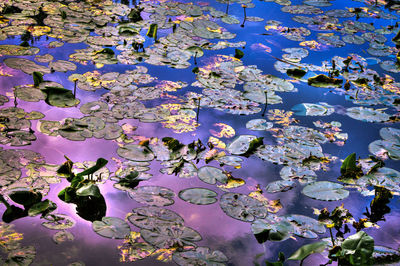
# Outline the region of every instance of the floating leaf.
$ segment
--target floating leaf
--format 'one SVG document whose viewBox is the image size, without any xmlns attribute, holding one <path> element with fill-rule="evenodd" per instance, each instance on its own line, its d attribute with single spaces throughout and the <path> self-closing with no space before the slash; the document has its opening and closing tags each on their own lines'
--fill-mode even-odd
<svg viewBox="0 0 400 266">
<path fill-rule="evenodd" d="M 251 141 L 253 141 L 257 137 L 253 135 L 240 135 L 231 142 L 227 147 L 227 151 L 235 155 L 240 155 L 245 153 L 249 150 Z"/>
<path fill-rule="evenodd" d="M 49 229 L 57 230 L 61 230 L 70 228 L 74 226 L 76 222 L 70 217 L 66 215 L 62 214 L 58 214 L 54 215 L 50 215 L 45 218 L 49 221 L 41 223 L 43 226 Z"/>
<path fill-rule="evenodd" d="M 152 206 L 148 206 L 146 207 L 141 207 L 133 209 L 131 214 L 129 214 L 128 219 L 131 223 L 140 228 L 145 229 L 154 230 L 157 228 L 165 226 L 168 227 L 175 225 L 183 225 L 184 221 L 182 217 L 176 213 L 170 210 L 158 207 Z"/>
<path fill-rule="evenodd" d="M 367 122 L 384 122 L 389 120 L 390 116 L 384 112 L 380 110 L 376 110 L 372 108 L 358 107 L 351 107 L 346 110 L 346 114 L 351 118 Z"/>
<path fill-rule="evenodd" d="M 75 98 L 74 94 L 69 90 L 64 88 L 54 87 L 46 87 L 46 89 L 41 90 L 47 95 L 46 99 L 46 103 L 53 106 L 60 107 L 64 108 L 71 107 L 78 105 L 80 101 L 79 100 Z"/>
<path fill-rule="evenodd" d="M 206 183 L 211 184 L 216 184 L 217 181 L 221 183 L 226 184 L 226 183 L 228 179 L 227 175 L 220 169 L 215 167 L 209 166 L 204 166 L 199 169 L 197 174 L 200 180 L 201 180 Z"/>
<path fill-rule="evenodd" d="M 26 246 L 28 247 L 23 247 L 13 250 L 8 253 L 8 257 L 4 264 L 5 266 L 24 265 L 30 265 L 33 261 L 35 259 L 36 253 L 35 247 L 31 246 Z"/>
<path fill-rule="evenodd" d="M 319 236 L 316 234 L 321 234 L 325 233 L 326 230 L 324 225 L 317 220 L 307 216 L 294 214 L 292 215 L 286 215 L 287 220 L 291 222 L 294 226 L 294 234 L 305 238 L 316 238 Z"/>
<path fill-rule="evenodd" d="M 202 238 L 199 233 L 191 228 L 183 226 L 174 226 L 168 227 L 164 226 L 154 229 L 156 230 L 151 230 L 143 229 L 140 231 L 142 238 L 147 242 L 159 248 L 166 248 L 177 247 L 194 246 L 194 242 L 202 240 Z"/>
<path fill-rule="evenodd" d="M 122 239 L 126 237 L 130 232 L 130 226 L 123 220 L 119 218 L 115 217 L 103 217 L 101 221 L 95 221 L 92 223 L 92 227 L 95 232 L 100 235 L 107 238 L 118 239 Z"/>
<path fill-rule="evenodd" d="M 331 115 L 334 111 L 334 107 L 326 103 L 313 104 L 311 103 L 303 103 L 301 104 L 295 105 L 291 110 L 295 112 L 296 115 L 309 116 L 326 116 Z"/>
<path fill-rule="evenodd" d="M 173 259 L 177 264 L 182 266 L 189 265 L 194 265 L 198 264 L 203 265 L 224 266 L 228 259 L 223 253 L 217 250 L 212 252 L 209 247 L 198 247 L 194 250 L 190 250 L 181 252 L 175 252 L 173 255 Z"/>
<path fill-rule="evenodd" d="M 220 201 L 220 206 L 225 213 L 232 218 L 237 219 L 242 221 L 251 222 L 258 218 L 264 218 L 267 214 L 267 209 L 263 203 L 255 199 L 243 194 L 237 193 L 233 193 L 229 192 L 222 195 Z"/>
<path fill-rule="evenodd" d="M 310 77 L 308 80 L 308 84 L 312 86 L 326 88 L 339 88 L 342 86 L 343 80 L 335 78 L 329 77 L 323 74 L 320 74 L 314 77 Z"/>
<path fill-rule="evenodd" d="M 21 56 L 28 56 L 37 54 L 40 50 L 39 48 L 33 47 L 26 47 L 15 45 L 8 44 L 4 45 L 0 45 L 0 54 L 2 55 Z"/>
<path fill-rule="evenodd" d="M 380 134 L 383 139 L 384 140 L 377 140 L 369 144 L 369 151 L 376 156 L 384 158 L 388 157 L 394 160 L 400 160 L 400 129 L 392 128 L 388 127 L 390 128 L 383 128 L 380 130 Z"/>
<path fill-rule="evenodd" d="M 174 202 L 173 198 L 175 197 L 175 193 L 171 190 L 167 188 L 163 187 L 155 186 L 143 186 L 134 189 L 130 191 L 130 196 L 135 200 L 140 203 L 147 204 L 154 206 L 165 206 L 172 205 Z"/>
<path fill-rule="evenodd" d="M 120 156 L 127 159 L 135 161 L 151 161 L 154 159 L 154 155 L 150 149 L 144 146 L 140 145 L 133 144 L 129 144 L 122 147 L 118 148 L 117 152 L 119 156 Z"/>
<path fill-rule="evenodd" d="M 189 188 L 179 192 L 178 196 L 183 200 L 190 203 L 200 205 L 206 205 L 215 203 L 218 200 L 216 199 L 217 195 L 218 194 L 211 190 L 203 188 Z"/>
<path fill-rule="evenodd" d="M 73 234 L 69 232 L 65 231 L 59 231 L 55 233 L 52 238 L 53 240 L 56 244 L 60 244 L 67 241 L 73 241 L 75 238 Z"/>
<path fill-rule="evenodd" d="M 4 62 L 7 66 L 11 68 L 20 70 L 27 74 L 31 75 L 34 72 L 40 72 L 44 74 L 48 74 L 51 72 L 50 69 L 44 66 L 36 64 L 36 63 L 30 60 L 22 58 L 8 58 L 4 60 Z"/>
<path fill-rule="evenodd" d="M 291 189 L 295 186 L 295 182 L 288 180 L 280 180 L 269 183 L 265 188 L 266 192 L 270 193 L 283 192 L 287 191 Z"/>
<path fill-rule="evenodd" d="M 269 122 L 268 122 L 264 119 L 255 119 L 248 121 L 246 124 L 246 128 L 247 128 L 251 130 L 257 130 L 262 131 L 267 130 L 273 127 L 273 123 Z"/>
<path fill-rule="evenodd" d="M 326 201 L 330 201 L 341 200 L 349 196 L 349 191 L 345 190 L 341 184 L 327 181 L 318 181 L 320 182 L 315 182 L 306 186 L 302 191 L 302 193 L 309 197 L 314 199 Z"/>
<path fill-rule="evenodd" d="M 282 241 L 287 239 L 293 234 L 294 230 L 293 224 L 291 223 L 284 217 L 273 215 L 268 215 L 262 219 L 257 219 L 252 223 L 251 228 L 252 232 L 256 237 L 259 242 L 262 243 L 268 240 L 273 241 Z"/>
</svg>

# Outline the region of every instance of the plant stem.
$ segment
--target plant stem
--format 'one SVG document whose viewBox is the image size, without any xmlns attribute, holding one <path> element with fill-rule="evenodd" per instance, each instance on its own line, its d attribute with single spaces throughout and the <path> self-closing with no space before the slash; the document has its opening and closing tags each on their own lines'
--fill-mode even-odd
<svg viewBox="0 0 400 266">
<path fill-rule="evenodd" d="M 194 64 L 197 65 L 197 59 L 196 61 L 197 57 L 197 52 L 196 50 L 194 57 Z"/>
<path fill-rule="evenodd" d="M 333 247 L 334 245 L 335 247 L 335 242 L 333 236 L 331 228 L 329 228 L 330 235 Z"/>
<path fill-rule="evenodd" d="M 240 27 L 244 27 L 245 22 L 247 17 L 246 14 L 246 7 L 243 7 L 244 12 L 244 16 L 242 24 L 241 23 Z"/>
<path fill-rule="evenodd" d="M 262 114 L 263 118 L 265 115 L 266 109 L 267 111 L 268 99 L 267 93 L 268 92 L 264 91 L 265 97 L 265 102 L 264 109 Z"/>
<path fill-rule="evenodd" d="M 228 0 L 227 2 L 226 11 L 227 16 L 228 14 L 230 2 L 230 0 Z"/>
<path fill-rule="evenodd" d="M 76 96 L 76 92 L 77 84 L 77 80 L 75 80 L 74 83 L 74 99 Z"/>
<path fill-rule="evenodd" d="M 196 115 L 196 122 L 198 123 L 199 116 L 200 104 L 201 98 L 196 99 L 198 100 L 197 110 Z"/>
</svg>

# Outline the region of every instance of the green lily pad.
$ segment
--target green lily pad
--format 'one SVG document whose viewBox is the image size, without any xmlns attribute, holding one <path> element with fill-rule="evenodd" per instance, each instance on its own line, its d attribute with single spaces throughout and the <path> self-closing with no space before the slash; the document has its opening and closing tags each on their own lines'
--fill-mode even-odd
<svg viewBox="0 0 400 266">
<path fill-rule="evenodd" d="M 379 140 L 372 142 L 369 146 L 369 151 L 373 154 L 379 157 L 386 157 L 386 153 L 391 159 L 395 160 L 399 160 L 400 158 L 400 129 L 393 128 L 387 127 L 389 128 L 383 128 L 380 130 L 380 134 L 383 139 L 384 140 Z"/>
<path fill-rule="evenodd" d="M 295 182 L 288 180 L 277 180 L 279 181 L 274 181 L 268 184 L 265 189 L 266 191 L 266 192 L 270 193 L 283 192 L 291 189 L 295 186 Z"/>
<path fill-rule="evenodd" d="M 308 238 L 316 238 L 319 236 L 316 234 L 323 234 L 327 231 L 326 230 L 325 226 L 317 220 L 307 216 L 294 214 L 292 215 L 286 215 L 287 220 L 294 224 L 294 234 L 301 237 Z"/>
<path fill-rule="evenodd" d="M 255 119 L 248 121 L 246 124 L 246 128 L 252 130 L 262 131 L 267 130 L 273 127 L 273 123 L 272 122 L 268 122 L 264 119 Z"/>
<path fill-rule="evenodd" d="M 311 184 L 310 184 L 303 188 L 302 193 L 307 196 L 314 199 L 326 201 L 332 201 L 341 200 L 349 196 L 349 191 L 345 190 L 342 184 L 326 181 L 318 181 L 320 182 L 315 182 Z"/>
<path fill-rule="evenodd" d="M 52 238 L 53 240 L 56 244 L 60 244 L 67 241 L 73 241 L 75 238 L 73 234 L 67 231 L 59 231 L 55 233 Z"/>
<path fill-rule="evenodd" d="M 103 217 L 101 221 L 95 221 L 92 223 L 92 227 L 95 232 L 100 235 L 107 238 L 118 239 L 122 239 L 126 237 L 130 232 L 130 226 L 123 220 L 119 218 L 115 217 Z"/>
<path fill-rule="evenodd" d="M 174 202 L 173 198 L 175 197 L 175 193 L 171 190 L 167 188 L 158 186 L 141 186 L 130 191 L 129 195 L 132 198 L 136 201 L 140 203 L 146 204 L 154 206 L 165 206 L 172 205 Z"/>
<path fill-rule="evenodd" d="M 122 147 L 119 147 L 117 151 L 118 155 L 124 158 L 134 161 L 152 161 L 155 157 L 152 151 L 148 148 L 144 146 L 140 145 L 133 144 L 129 144 Z"/>
<path fill-rule="evenodd" d="M 229 192 L 222 195 L 220 201 L 220 206 L 223 211 L 229 216 L 235 219 L 248 222 L 252 222 L 257 218 L 264 218 L 267 214 L 267 209 L 263 203 L 253 198 L 243 194 L 237 193 L 233 193 Z"/>
<path fill-rule="evenodd" d="M 393 169 L 385 167 L 381 167 L 383 168 L 379 168 L 372 172 L 357 179 L 356 184 L 362 187 L 372 186 L 383 187 L 391 191 L 399 193 L 400 191 L 400 172 L 397 171 Z"/>
<path fill-rule="evenodd" d="M 8 253 L 8 257 L 4 264 L 2 264 L 6 266 L 25 265 L 30 265 L 33 261 L 35 259 L 36 253 L 35 247 L 31 246 L 26 246 L 28 247 L 21 247 L 11 251 Z"/>
<path fill-rule="evenodd" d="M 363 121 L 368 122 L 384 122 L 389 120 L 390 119 L 390 115 L 389 115 L 384 112 L 380 110 L 376 110 L 372 108 L 360 107 L 351 107 L 346 110 L 346 114 L 350 117 L 354 119 Z"/>
<path fill-rule="evenodd" d="M 9 102 L 9 98 L 8 97 L 4 95 L 0 95 L 0 106 L 5 104 L 5 103 Z"/>
<path fill-rule="evenodd" d="M 24 101 L 35 102 L 37 102 L 41 100 L 45 100 L 47 96 L 46 95 L 43 91 L 37 88 L 25 85 L 21 85 L 23 86 L 16 86 L 14 89 L 14 95 L 18 98 Z"/>
<path fill-rule="evenodd" d="M 77 68 L 75 64 L 71 62 L 63 60 L 60 60 L 52 62 L 49 63 L 49 67 L 53 70 L 58 72 L 62 72 L 73 71 Z"/>
<path fill-rule="evenodd" d="M 330 88 L 339 88 L 342 86 L 343 80 L 335 78 L 329 77 L 323 74 L 319 74 L 319 75 L 312 77 L 311 76 L 308 80 L 308 84 L 315 87 Z"/>
<path fill-rule="evenodd" d="M 176 225 L 183 225 L 184 221 L 182 217 L 176 213 L 170 210 L 154 206 L 148 206 L 144 207 L 134 208 L 130 214 L 129 213 L 128 219 L 131 223 L 140 228 L 144 229 L 155 230 L 155 229 L 163 226 L 168 227 Z"/>
<path fill-rule="evenodd" d="M 50 215 L 46 217 L 47 222 L 43 222 L 42 225 L 47 228 L 49 229 L 56 230 L 62 230 L 70 228 L 74 226 L 76 222 L 70 217 L 64 214 L 57 214 L 55 215 Z"/>
<path fill-rule="evenodd" d="M 17 45 L 12 45 L 8 44 L 6 45 L 0 45 L 0 53 L 1 55 L 20 56 L 29 56 L 37 54 L 40 50 L 39 48 L 33 47 L 25 47 Z"/>
<path fill-rule="evenodd" d="M 220 169 L 215 167 L 209 166 L 204 166 L 199 169 L 197 174 L 200 180 L 201 180 L 206 183 L 211 184 L 216 184 L 217 181 L 221 183 L 226 184 L 228 179 L 226 174 Z"/>
<path fill-rule="evenodd" d="M 178 195 L 181 199 L 187 202 L 198 205 L 206 205 L 215 203 L 217 200 L 216 198 L 218 194 L 215 192 L 211 190 L 203 188 L 190 188 L 182 190 L 181 190 Z"/>
<path fill-rule="evenodd" d="M 307 116 L 326 116 L 331 115 L 334 111 L 334 107 L 326 103 L 313 104 L 311 103 L 303 103 L 301 104 L 295 105 L 291 110 L 295 112 L 296 115 Z"/>
<path fill-rule="evenodd" d="M 52 71 L 49 68 L 41 65 L 39 65 L 32 61 L 28 59 L 22 58 L 8 58 L 4 60 L 4 62 L 8 67 L 19 70 L 23 71 L 24 73 L 32 75 L 34 71 L 35 72 L 40 72 L 44 74 L 48 74 Z"/>
<path fill-rule="evenodd" d="M 268 240 L 273 241 L 283 241 L 289 238 L 294 232 L 294 228 L 293 224 L 288 221 L 285 217 L 274 215 L 269 215 L 262 219 L 257 219 L 251 224 L 251 229 L 253 233 L 259 240 L 259 242 L 264 242 Z"/>
<path fill-rule="evenodd" d="M 241 135 L 236 138 L 227 146 L 226 150 L 232 154 L 236 155 L 240 155 L 245 153 L 249 150 L 251 141 L 257 138 L 256 136 L 252 135 Z"/>
<path fill-rule="evenodd" d="M 63 88 L 53 87 L 46 87 L 46 89 L 41 90 L 47 95 L 46 100 L 45 100 L 47 104 L 58 107 L 64 108 L 73 107 L 79 104 L 80 101 L 77 99 L 75 97 L 71 91 L 67 89 Z"/>
<path fill-rule="evenodd" d="M 88 114 L 92 115 L 96 113 L 97 112 L 107 111 L 109 109 L 107 104 L 103 102 L 98 101 L 94 101 L 85 104 L 80 107 L 80 111 L 84 114 Z"/>
<path fill-rule="evenodd" d="M 220 266 L 224 266 L 228 259 L 222 252 L 218 250 L 214 251 L 210 250 L 210 248 L 206 247 L 198 247 L 194 250 L 190 250 L 181 252 L 175 252 L 173 255 L 173 259 L 177 264 L 182 266 L 191 265 L 207 265 Z"/>
<path fill-rule="evenodd" d="M 141 229 L 140 233 L 143 239 L 147 242 L 159 248 L 169 248 L 179 246 L 177 247 L 192 246 L 196 245 L 192 242 L 196 242 L 202 240 L 201 235 L 196 231 L 191 228 L 183 226 L 174 226 L 168 227 L 164 226 L 158 228 L 155 230 Z"/>
</svg>

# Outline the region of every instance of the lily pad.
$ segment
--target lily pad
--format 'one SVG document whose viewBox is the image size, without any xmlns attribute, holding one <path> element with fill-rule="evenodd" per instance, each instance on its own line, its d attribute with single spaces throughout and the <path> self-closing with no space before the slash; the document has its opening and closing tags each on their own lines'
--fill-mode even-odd
<svg viewBox="0 0 400 266">
<path fill-rule="evenodd" d="M 209 166 L 204 166 L 199 169 L 197 174 L 200 180 L 201 180 L 206 183 L 211 184 L 216 184 L 217 181 L 221 183 L 226 184 L 226 183 L 228 179 L 226 174 L 220 169 L 215 167 Z"/>
<path fill-rule="evenodd" d="M 145 229 L 154 230 L 157 228 L 165 226 L 168 227 L 175 225 L 183 225 L 184 221 L 182 217 L 176 213 L 170 210 L 154 206 L 148 206 L 144 207 L 134 208 L 130 214 L 129 213 L 128 219 L 131 223 L 140 228 Z"/>
<path fill-rule="evenodd" d="M 20 56 L 29 56 L 37 54 L 40 50 L 39 48 L 33 47 L 26 47 L 15 45 L 8 44 L 4 45 L 0 45 L 0 53 L 1 55 Z"/>
<path fill-rule="evenodd" d="M 28 59 L 22 58 L 8 58 L 4 60 L 4 63 L 9 67 L 15 69 L 20 70 L 27 74 L 33 74 L 33 72 L 40 72 L 44 74 L 48 74 L 52 71 L 49 68 L 41 65 L 39 65 L 32 61 Z"/>
<path fill-rule="evenodd" d="M 249 130 L 253 130 L 262 131 L 267 130 L 273 127 L 273 123 L 272 122 L 268 122 L 264 119 L 255 119 L 248 121 L 246 124 L 246 128 L 251 129 Z"/>
<path fill-rule="evenodd" d="M 132 190 L 129 194 L 134 200 L 140 203 L 146 204 L 154 206 L 165 206 L 172 205 L 174 202 L 173 198 L 175 197 L 175 193 L 171 190 L 167 188 L 158 186 L 142 186 Z"/>
<path fill-rule="evenodd" d="M 264 242 L 268 240 L 273 241 L 283 241 L 289 238 L 294 232 L 294 228 L 293 224 L 288 221 L 285 217 L 274 215 L 269 215 L 262 219 L 258 219 L 253 222 L 251 226 L 251 230 L 260 243 Z"/>
<path fill-rule="evenodd" d="M 216 198 L 218 194 L 215 192 L 211 190 L 203 188 L 189 188 L 183 190 L 179 192 L 178 196 L 183 200 L 190 203 L 198 205 L 206 205 L 215 203 L 217 200 Z"/>
<path fill-rule="evenodd" d="M 228 259 L 222 252 L 218 250 L 214 251 L 210 250 L 210 248 L 206 247 L 198 247 L 194 250 L 190 250 L 181 252 L 175 252 L 173 255 L 173 259 L 177 264 L 182 266 L 191 265 L 207 265 L 220 266 L 224 266 Z"/>
<path fill-rule="evenodd" d="M 179 247 L 192 246 L 196 245 L 192 242 L 196 242 L 202 240 L 201 235 L 196 231 L 191 228 L 183 226 L 174 226 L 168 227 L 164 226 L 153 230 L 142 229 L 140 232 L 143 239 L 147 242 L 157 247 L 166 249 L 177 246 Z"/>
<path fill-rule="evenodd" d="M 2 264 L 6 266 L 23 265 L 30 265 L 33 261 L 35 259 L 36 253 L 35 247 L 31 246 L 26 246 L 28 247 L 23 247 L 13 250 L 8 253 L 8 257 L 4 264 Z"/>
<path fill-rule="evenodd" d="M 255 139 L 256 139 L 256 136 L 252 135 L 240 135 L 231 142 L 226 148 L 229 153 L 236 155 L 240 155 L 246 153 L 250 147 L 250 142 Z"/>
<path fill-rule="evenodd" d="M 42 223 L 43 226 L 49 229 L 58 230 L 62 230 L 70 228 L 74 226 L 76 222 L 70 217 L 64 214 L 57 214 L 55 215 L 51 215 L 46 217 L 46 218 L 48 221 Z"/>
<path fill-rule="evenodd" d="M 384 122 L 389 120 L 390 117 L 391 116 L 380 110 L 372 109 L 374 108 L 358 107 L 351 107 L 346 110 L 346 114 L 350 117 L 354 119 L 363 121 L 368 122 Z"/>
<path fill-rule="evenodd" d="M 59 231 L 55 233 L 52 238 L 53 240 L 56 244 L 60 244 L 67 241 L 73 241 L 75 238 L 73 234 L 67 231 Z"/>
<path fill-rule="evenodd" d="M 319 200 L 328 201 L 332 201 L 341 200 L 348 197 L 349 195 L 349 191 L 345 190 L 342 184 L 326 181 L 318 181 L 320 182 L 315 182 L 306 186 L 302 191 L 303 194 L 311 198 Z"/>
<path fill-rule="evenodd" d="M 301 237 L 308 238 L 316 238 L 319 236 L 316 234 L 324 234 L 326 230 L 325 226 L 317 220 L 307 216 L 294 214 L 292 215 L 287 215 L 286 217 L 293 225 L 294 223 L 294 234 L 295 234 Z"/>
<path fill-rule="evenodd" d="M 117 152 L 119 156 L 134 161 L 152 161 L 155 157 L 152 151 L 148 148 L 144 146 L 140 145 L 133 144 L 129 144 L 122 147 L 118 148 Z"/>
<path fill-rule="evenodd" d="M 71 62 L 63 60 L 57 60 L 59 61 L 50 62 L 49 65 L 50 69 L 59 72 L 61 72 L 73 71 L 77 68 L 75 64 Z"/>
<path fill-rule="evenodd" d="M 235 219 L 241 220 L 242 221 L 251 222 L 258 218 L 264 218 L 267 214 L 267 209 L 263 203 L 253 198 L 243 194 L 237 193 L 233 193 L 229 192 L 222 195 L 220 201 L 220 206 L 223 211 L 229 216 Z"/>
<path fill-rule="evenodd" d="M 326 103 L 312 104 L 314 103 L 303 103 L 301 104 L 295 105 L 291 110 L 295 112 L 296 115 L 307 116 L 326 116 L 331 115 L 334 111 L 334 107 Z"/>
<path fill-rule="evenodd" d="M 295 186 L 295 182 L 288 180 L 279 180 L 270 183 L 265 187 L 266 192 L 270 193 L 283 192 L 291 189 Z"/>
<path fill-rule="evenodd" d="M 92 227 L 95 232 L 100 235 L 107 238 L 118 239 L 122 239 L 126 237 L 130 232 L 130 226 L 123 220 L 119 218 L 115 217 L 103 217 L 101 221 L 95 221 L 92 223 Z"/>
</svg>

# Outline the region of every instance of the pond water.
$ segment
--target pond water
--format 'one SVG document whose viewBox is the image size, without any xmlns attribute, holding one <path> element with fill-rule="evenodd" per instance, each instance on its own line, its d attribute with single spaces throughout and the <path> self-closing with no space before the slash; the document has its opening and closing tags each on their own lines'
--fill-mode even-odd
<svg viewBox="0 0 400 266">
<path fill-rule="evenodd" d="M 400 35 L 398 25 L 400 3 L 396 1 L 292 0 L 145 1 L 1 0 L 0 5 L 0 195 L 2 219 L 0 225 L 1 265 L 116 265 L 130 263 L 137 265 L 263 265 L 269 261 L 281 265 L 316 265 L 329 263 L 343 265 L 397 264 L 400 260 L 400 241 L 398 196 L 400 191 L 400 112 Z"/>
</svg>

